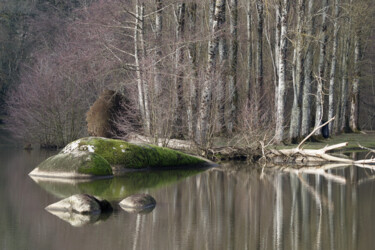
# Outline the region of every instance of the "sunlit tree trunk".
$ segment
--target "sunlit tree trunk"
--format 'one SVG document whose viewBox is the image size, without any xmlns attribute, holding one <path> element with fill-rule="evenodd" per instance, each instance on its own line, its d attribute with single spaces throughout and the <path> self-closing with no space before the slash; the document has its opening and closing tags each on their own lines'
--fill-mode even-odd
<svg viewBox="0 0 375 250">
<path fill-rule="evenodd" d="M 282 4 L 281 21 L 280 45 L 280 49 L 278 67 L 278 75 L 279 79 L 278 86 L 278 102 L 276 116 L 275 142 L 278 143 L 282 141 L 284 136 L 284 121 L 285 99 L 285 92 L 286 70 L 287 43 L 287 15 L 289 7 L 289 0 L 279 0 L 279 4 Z"/>
<path fill-rule="evenodd" d="M 329 94 L 329 101 L 328 116 L 328 120 L 329 120 L 334 117 L 334 89 L 336 77 L 336 70 L 337 58 L 336 54 L 337 54 L 338 39 L 339 23 L 338 25 L 339 12 L 339 8 L 340 0 L 335 0 L 334 11 L 334 19 L 333 38 L 332 53 L 331 66 L 330 73 Z M 331 135 L 333 131 L 333 124 L 332 121 L 329 125 L 329 131 Z"/>
<path fill-rule="evenodd" d="M 214 16 L 212 22 L 212 27 L 211 38 L 209 42 L 208 51 L 208 58 L 206 74 L 206 78 L 202 85 L 201 90 L 201 94 L 200 103 L 197 126 L 196 139 L 197 143 L 206 146 L 207 141 L 208 129 L 209 125 L 210 105 L 212 97 L 212 76 L 214 72 L 215 64 L 215 60 L 218 48 L 219 40 L 217 36 L 215 36 L 221 28 L 220 24 L 222 19 L 224 18 L 222 13 L 223 5 L 225 8 L 225 0 L 216 0 L 215 7 Z"/>
<path fill-rule="evenodd" d="M 313 39 L 312 41 L 314 23 L 313 12 L 313 0 L 308 0 L 307 20 L 306 24 L 306 28 L 307 46 L 308 46 L 304 68 L 304 83 L 303 90 L 302 111 L 301 132 L 300 134 L 302 139 L 309 133 L 311 118 L 311 93 L 312 75 L 313 53 Z"/>
<path fill-rule="evenodd" d="M 155 59 L 154 57 L 155 63 L 154 62 L 155 69 L 154 82 L 155 94 L 158 98 L 161 93 L 162 89 L 161 80 L 161 74 L 160 76 L 161 68 L 162 66 L 160 61 L 162 53 L 161 47 L 162 43 L 162 39 L 163 17 L 163 11 L 162 13 L 163 5 L 163 1 L 161 0 L 155 0 L 156 5 L 155 22 L 155 34 L 156 40 L 158 44 L 156 44 L 155 53 Z"/>
<path fill-rule="evenodd" d="M 135 58 L 136 71 L 139 103 L 142 118 L 144 125 L 144 129 L 146 134 L 150 134 L 150 122 L 149 101 L 149 90 L 147 81 L 144 80 L 141 72 L 141 68 L 140 61 L 145 59 L 146 53 L 144 39 L 144 13 L 145 7 L 143 3 L 141 4 L 137 0 L 136 7 L 136 13 L 134 34 Z"/>
<path fill-rule="evenodd" d="M 362 56 L 361 45 L 359 34 L 356 34 L 354 40 L 355 38 L 354 44 L 355 48 L 354 49 L 354 77 L 352 85 L 352 90 L 350 100 L 350 119 L 349 123 L 351 131 L 356 131 L 359 129 L 358 124 L 358 116 L 359 108 L 358 110 L 359 87 L 359 83 L 361 75 L 360 66 L 360 61 Z"/>
<path fill-rule="evenodd" d="M 301 120 L 302 97 L 303 77 L 303 23 L 305 12 L 305 0 L 298 0 L 297 11 L 298 9 L 297 16 L 297 41 L 295 47 L 295 65 L 293 87 L 293 94 L 294 92 L 292 110 L 290 126 L 289 137 L 292 142 L 298 139 L 299 134 L 300 136 Z"/>
<path fill-rule="evenodd" d="M 320 50 L 319 54 L 318 77 L 317 81 L 316 102 L 315 123 L 315 127 L 319 126 L 322 118 L 323 118 L 323 84 L 324 80 L 325 66 L 326 50 L 328 37 L 327 34 L 327 18 L 328 4 L 328 0 L 322 0 L 322 6 L 323 10 L 322 17 L 322 23 L 320 35 L 321 35 L 320 40 Z M 314 135 L 319 135 L 321 134 L 321 130 L 317 130 Z"/>
<path fill-rule="evenodd" d="M 230 58 L 229 80 L 228 84 L 229 90 L 229 110 L 230 112 L 228 121 L 227 126 L 228 133 L 232 133 L 234 125 L 236 121 L 237 105 L 238 105 L 237 100 L 238 96 L 237 89 L 237 66 L 238 40 L 237 36 L 238 14 L 238 0 L 230 0 L 230 32 L 231 36 L 230 53 L 229 52 Z"/>
</svg>

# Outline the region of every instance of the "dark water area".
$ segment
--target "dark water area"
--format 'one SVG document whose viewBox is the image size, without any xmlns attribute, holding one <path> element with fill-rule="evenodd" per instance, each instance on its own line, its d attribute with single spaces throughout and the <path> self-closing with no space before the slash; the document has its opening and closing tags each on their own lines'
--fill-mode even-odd
<svg viewBox="0 0 375 250">
<path fill-rule="evenodd" d="M 17 148 L 1 145 L 0 150 L 0 249 L 36 249 L 40 250 L 63 249 L 200 249 L 361 249 L 373 249 L 375 245 L 375 173 L 371 170 L 350 166 L 327 171 L 327 175 L 305 174 L 299 175 L 277 171 L 262 171 L 261 168 L 243 163 L 233 163 L 225 164 L 221 167 L 206 170 L 164 171 L 132 173 L 124 177 L 83 183 L 54 182 L 31 179 L 27 174 L 42 161 L 56 152 L 35 150 L 28 152 Z M 50 204 L 76 193 L 89 193 L 109 200 L 114 207 L 114 212 L 98 218 L 60 218 L 47 212 L 44 208 Z M 145 214 L 130 213 L 121 209 L 118 204 L 124 197 L 136 193 L 149 193 L 157 200 L 156 208 Z"/>
</svg>

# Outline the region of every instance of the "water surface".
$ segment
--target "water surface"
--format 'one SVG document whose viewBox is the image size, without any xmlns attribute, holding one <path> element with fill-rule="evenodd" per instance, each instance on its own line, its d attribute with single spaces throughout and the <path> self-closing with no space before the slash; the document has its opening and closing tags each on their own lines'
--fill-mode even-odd
<svg viewBox="0 0 375 250">
<path fill-rule="evenodd" d="M 313 174 L 296 175 L 279 171 L 264 171 L 260 168 L 242 163 L 234 163 L 226 164 L 222 167 L 203 171 L 179 171 L 135 173 L 124 177 L 85 183 L 59 183 L 34 181 L 27 174 L 42 161 L 54 152 L 35 150 L 29 152 L 19 149 L 0 145 L 0 249 L 49 249 L 158 249 L 162 250 L 173 249 L 340 249 L 372 249 L 375 244 L 375 174 L 371 170 L 354 167 L 338 168 L 327 173 L 341 177 L 335 179 Z M 47 212 L 44 208 L 48 205 L 75 193 L 90 193 L 109 200 L 115 207 L 113 213 L 77 227 Z M 131 194 L 143 192 L 151 194 L 157 201 L 155 209 L 146 214 L 127 213 L 117 205 L 120 200 Z"/>
</svg>

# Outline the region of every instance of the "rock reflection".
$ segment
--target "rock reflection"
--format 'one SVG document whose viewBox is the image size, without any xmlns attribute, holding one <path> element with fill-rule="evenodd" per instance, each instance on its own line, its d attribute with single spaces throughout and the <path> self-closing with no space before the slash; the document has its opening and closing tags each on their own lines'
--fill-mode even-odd
<svg viewBox="0 0 375 250">
<path fill-rule="evenodd" d="M 50 213 L 67 222 L 71 225 L 75 227 L 81 227 L 88 224 L 92 224 L 98 221 L 100 217 L 101 213 L 91 214 L 84 214 L 72 213 L 61 211 L 52 211 L 46 210 Z"/>
<path fill-rule="evenodd" d="M 72 195 L 85 193 L 110 201 L 118 201 L 126 197 L 142 190 L 156 188 L 175 183 L 181 179 L 197 174 L 203 171 L 202 169 L 193 169 L 189 170 L 154 171 L 130 172 L 121 177 L 116 177 L 112 179 L 103 179 L 90 181 L 75 179 L 76 180 L 49 178 L 31 177 L 37 184 L 48 192 L 59 198 L 65 198 Z"/>
</svg>

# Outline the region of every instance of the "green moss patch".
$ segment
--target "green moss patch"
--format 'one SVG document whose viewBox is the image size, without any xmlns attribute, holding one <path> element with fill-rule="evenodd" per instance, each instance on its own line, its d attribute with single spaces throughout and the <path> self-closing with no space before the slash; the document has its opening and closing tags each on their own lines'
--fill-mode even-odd
<svg viewBox="0 0 375 250">
<path fill-rule="evenodd" d="M 67 153 L 61 154 L 61 153 L 51 157 L 44 161 L 38 166 L 38 170 L 42 172 L 51 173 L 55 172 L 59 173 L 82 174 L 96 176 L 105 176 L 112 175 L 112 170 L 110 164 L 103 158 L 99 155 L 89 152 L 82 152 L 80 153 Z"/>
<path fill-rule="evenodd" d="M 190 165 L 205 163 L 204 160 L 191 156 L 178 151 L 151 145 L 137 145 L 120 140 L 102 138 L 98 137 L 87 137 L 73 142 L 61 151 L 64 152 L 71 152 L 76 150 L 93 152 L 102 157 L 112 165 L 119 165 L 124 168 L 130 168 L 135 169 L 151 167 L 151 168 L 158 167 L 168 167 Z"/>
</svg>

